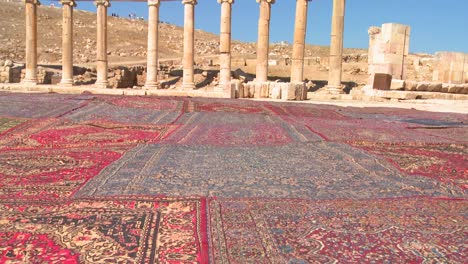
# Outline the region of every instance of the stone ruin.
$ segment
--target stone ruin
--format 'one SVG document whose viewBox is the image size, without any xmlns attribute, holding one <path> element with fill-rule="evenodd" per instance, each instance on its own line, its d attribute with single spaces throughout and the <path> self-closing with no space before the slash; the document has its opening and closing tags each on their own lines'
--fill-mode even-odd
<svg viewBox="0 0 468 264">
<path fill-rule="evenodd" d="M 381 28 L 377 27 L 371 27 L 369 30 L 369 34 L 370 38 L 369 43 L 368 62 L 369 66 L 368 71 L 370 75 L 370 83 L 373 84 L 375 80 L 375 74 L 384 74 L 391 75 L 393 79 L 400 80 L 404 80 L 406 76 L 406 66 L 405 62 L 409 53 L 410 31 L 410 27 L 406 25 L 390 23 L 383 24 Z"/>
<path fill-rule="evenodd" d="M 468 54 L 452 52 L 438 52 L 428 65 L 432 70 L 432 80 L 409 80 L 407 75 L 408 67 L 412 65 L 417 70 L 422 63 L 422 59 L 410 60 L 409 50 L 410 38 L 410 27 L 402 24 L 387 23 L 382 25 L 382 27 L 371 27 L 368 32 L 369 34 L 368 71 L 370 75 L 369 82 L 365 88 L 377 90 L 396 90 L 426 92 L 437 92 L 463 94 L 468 94 Z"/>
</svg>

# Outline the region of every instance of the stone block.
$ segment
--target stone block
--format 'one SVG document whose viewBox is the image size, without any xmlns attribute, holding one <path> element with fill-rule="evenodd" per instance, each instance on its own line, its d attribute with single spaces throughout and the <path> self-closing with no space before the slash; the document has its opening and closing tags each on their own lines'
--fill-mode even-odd
<svg viewBox="0 0 468 264">
<path fill-rule="evenodd" d="M 282 89 L 280 84 L 278 83 L 274 83 L 271 88 L 270 91 L 270 98 L 275 99 L 281 99 L 281 93 Z"/>
<path fill-rule="evenodd" d="M 435 92 L 441 92 L 442 88 L 442 83 L 430 83 L 428 86 L 428 90 L 426 91 Z"/>
<path fill-rule="evenodd" d="M 413 81 L 405 81 L 405 85 L 404 90 L 409 91 L 416 91 L 418 83 L 419 82 Z"/>
<path fill-rule="evenodd" d="M 373 89 L 382 90 L 389 90 L 391 86 L 392 79 L 392 75 L 388 74 L 376 73 L 373 78 L 373 86 L 372 84 Z"/>
<path fill-rule="evenodd" d="M 464 89 L 464 85 L 462 84 L 450 84 L 448 87 L 448 93 L 453 93 L 455 94 L 462 93 Z"/>
<path fill-rule="evenodd" d="M 392 79 L 391 83 L 390 90 L 404 90 L 405 86 L 405 82 L 404 80 Z"/>
<path fill-rule="evenodd" d="M 419 82 L 416 88 L 417 91 L 428 91 L 429 87 L 429 83 L 427 82 Z"/>
</svg>

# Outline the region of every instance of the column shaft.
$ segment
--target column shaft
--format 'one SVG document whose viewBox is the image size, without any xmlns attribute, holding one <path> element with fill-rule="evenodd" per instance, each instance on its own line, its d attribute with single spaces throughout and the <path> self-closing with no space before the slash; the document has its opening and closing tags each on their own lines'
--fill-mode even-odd
<svg viewBox="0 0 468 264">
<path fill-rule="evenodd" d="M 26 0 L 25 3 L 26 27 L 26 51 L 25 49 L 26 62 L 25 77 L 23 82 L 27 84 L 37 84 L 37 6 L 40 5 L 40 2 L 36 0 Z"/>
<path fill-rule="evenodd" d="M 268 65 L 269 43 L 269 34 L 270 26 L 271 10 L 271 6 L 274 2 L 274 0 L 257 0 L 260 4 L 260 12 L 258 26 L 258 32 L 257 55 L 256 80 L 256 81 L 261 82 L 266 82 L 268 75 Z"/>
<path fill-rule="evenodd" d="M 147 59 L 147 73 L 145 87 L 148 88 L 157 88 L 159 84 L 157 79 L 158 71 L 158 35 L 159 13 L 159 8 L 160 4 L 159 0 L 149 0 L 148 3 L 149 7 L 148 26 L 148 36 Z"/>
<path fill-rule="evenodd" d="M 218 0 L 221 4 L 221 14 L 220 37 L 220 74 L 219 87 L 217 87 L 217 91 L 223 92 L 230 89 L 231 75 L 231 22 L 232 4 L 233 0 Z"/>
<path fill-rule="evenodd" d="M 108 85 L 108 69 L 107 46 L 107 9 L 110 5 L 107 0 L 96 0 L 97 10 L 97 58 L 96 62 L 97 74 L 97 79 L 95 85 L 100 88 L 106 88 Z"/>
<path fill-rule="evenodd" d="M 295 29 L 294 34 L 294 39 L 292 56 L 291 77 L 291 82 L 295 83 L 298 82 L 303 82 L 304 60 L 305 44 L 306 32 L 307 20 L 308 4 L 308 0 L 297 0 L 296 5 Z"/>
<path fill-rule="evenodd" d="M 330 54 L 330 67 L 328 85 L 327 90 L 334 93 L 341 93 L 342 91 L 341 78 L 342 80 L 342 64 L 343 42 L 344 21 L 345 11 L 345 0 L 333 0 L 333 6 L 332 29 L 331 37 Z"/>
<path fill-rule="evenodd" d="M 62 36 L 62 78 L 60 84 L 63 85 L 73 85 L 73 10 L 75 3 L 74 1 L 66 0 L 62 0 L 63 8 L 63 13 Z"/>
<path fill-rule="evenodd" d="M 183 80 L 182 89 L 195 89 L 194 78 L 194 21 L 196 0 L 183 0 L 184 8 L 184 35 L 183 74 Z"/>
</svg>

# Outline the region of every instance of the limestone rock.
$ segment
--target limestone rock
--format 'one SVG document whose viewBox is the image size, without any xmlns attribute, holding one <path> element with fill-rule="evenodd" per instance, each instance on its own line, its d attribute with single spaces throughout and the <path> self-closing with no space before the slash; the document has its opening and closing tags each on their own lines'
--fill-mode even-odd
<svg viewBox="0 0 468 264">
<path fill-rule="evenodd" d="M 392 79 L 391 83 L 390 90 L 404 90 L 405 86 L 405 82 L 404 80 Z"/>
</svg>

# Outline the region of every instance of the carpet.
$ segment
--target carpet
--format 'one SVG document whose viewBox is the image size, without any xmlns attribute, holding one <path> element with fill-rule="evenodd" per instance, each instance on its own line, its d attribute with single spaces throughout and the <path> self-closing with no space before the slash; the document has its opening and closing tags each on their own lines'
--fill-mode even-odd
<svg viewBox="0 0 468 264">
<path fill-rule="evenodd" d="M 311 130 L 319 135 L 326 140 L 332 141 L 345 142 L 365 141 L 368 142 L 389 142 L 389 143 L 404 142 L 444 143 L 448 143 L 452 140 L 440 136 L 423 133 L 418 130 L 408 128 L 408 124 L 383 120 L 361 119 L 350 119 L 336 120 L 317 118 L 304 118 L 300 121 Z"/>
<path fill-rule="evenodd" d="M 271 109 L 269 102 L 261 102 L 259 101 L 255 102 L 247 100 L 237 100 L 235 101 L 223 99 L 202 99 L 192 98 L 186 102 L 185 112 L 220 112 L 231 113 L 254 114 L 274 114 Z"/>
<path fill-rule="evenodd" d="M 4 149 L 20 149 L 43 148 L 68 148 L 94 146 L 133 146 L 139 143 L 159 142 L 172 131 L 177 127 L 173 125 L 158 125 L 136 124 L 119 123 L 106 121 L 93 121 L 77 123 L 68 121 L 61 119 L 45 119 L 34 122 L 11 131 L 0 139 Z"/>
<path fill-rule="evenodd" d="M 33 94 L 8 94 L 0 92 L 0 263 L 315 263 L 466 263 L 467 212 L 467 186 L 466 115 L 387 108 L 356 108 L 322 105 L 197 98 L 174 98 L 129 96 Z"/>
<path fill-rule="evenodd" d="M 80 108 L 86 105 L 88 102 L 81 100 L 74 100 L 75 96 L 71 95 L 45 94 L 18 94 L 14 93 L 7 96 L 0 96 L 0 116 L 16 117 L 23 118 L 37 118 L 58 117 L 66 113 Z"/>
<path fill-rule="evenodd" d="M 26 119 L 18 118 L 0 117 L 0 134 L 1 134 L 23 123 L 27 121 Z"/>
<path fill-rule="evenodd" d="M 140 145 L 128 151 L 117 161 L 108 166 L 98 175 L 89 181 L 76 193 L 77 197 L 105 196 L 122 194 L 129 195 L 137 194 L 178 196 L 191 195 L 217 197 L 264 197 L 318 199 L 359 198 L 425 195 L 446 196 L 463 196 L 463 190 L 456 186 L 443 184 L 436 180 L 420 176 L 409 177 L 395 169 L 391 165 L 363 151 L 344 144 L 324 142 L 311 142 L 265 147 L 219 147 L 207 145 L 178 145 L 166 144 Z"/>
<path fill-rule="evenodd" d="M 25 150 L 0 151 L 0 201 L 30 201 L 66 199 L 76 191 L 87 181 L 95 176 L 104 168 L 122 156 L 126 148 L 89 148 L 47 149 Z"/>
<path fill-rule="evenodd" d="M 468 202 L 464 200 L 433 198 L 394 198 L 392 199 L 346 200 L 318 200 L 312 201 L 284 199 L 280 200 L 266 199 L 262 200 L 248 199 L 217 199 L 210 201 L 210 220 L 211 244 L 213 263 L 379 263 L 466 263 L 466 247 Z"/>
<path fill-rule="evenodd" d="M 71 201 L 63 203 L 40 203 L 35 204 L 7 203 L 0 201 L 0 263 L 207 263 L 206 211 L 204 202 L 199 199 L 159 199 L 139 197 L 114 197 L 108 200 L 97 198 Z"/>
<path fill-rule="evenodd" d="M 78 111 L 71 112 L 63 117 L 75 122 L 87 122 L 102 121 L 133 124 L 143 124 L 164 125 L 174 123 L 180 115 L 183 107 L 180 105 L 180 109 L 169 108 L 174 106 L 172 104 L 168 103 L 168 109 L 160 110 L 160 108 L 164 108 L 166 105 L 157 102 L 153 105 L 148 100 L 142 101 L 130 100 L 126 105 L 124 100 L 119 98 L 114 100 L 104 101 L 93 101 Z M 143 108 L 146 104 L 151 105 L 151 107 Z M 179 105 L 177 105 L 173 107 L 179 107 Z"/>
<path fill-rule="evenodd" d="M 468 146 L 464 144 L 423 144 L 419 143 L 409 144 L 402 143 L 394 144 L 389 144 L 373 142 L 355 142 L 354 145 L 375 154 L 383 157 L 391 162 L 403 172 L 413 175 L 421 175 L 436 179 L 442 182 L 456 185 L 465 190 L 468 190 Z"/>
<path fill-rule="evenodd" d="M 186 113 L 179 118 L 176 123 L 180 127 L 164 141 L 165 143 L 191 145 L 211 145 L 223 147 L 234 146 L 255 146 L 282 145 L 294 142 L 298 142 L 321 141 L 322 139 L 307 128 L 301 124 L 295 124 L 289 123 L 276 116 L 260 114 L 244 114 L 227 112 L 217 112 L 213 113 Z"/>
</svg>

